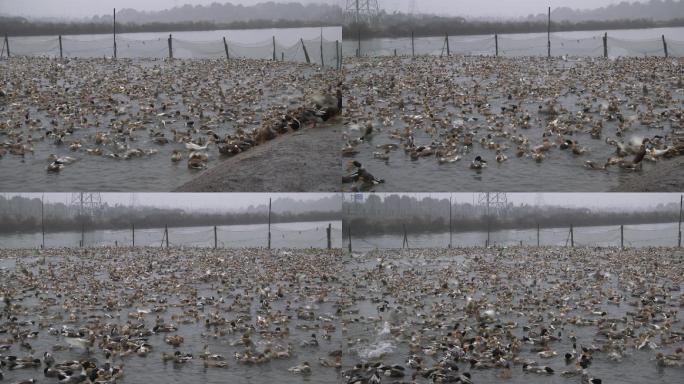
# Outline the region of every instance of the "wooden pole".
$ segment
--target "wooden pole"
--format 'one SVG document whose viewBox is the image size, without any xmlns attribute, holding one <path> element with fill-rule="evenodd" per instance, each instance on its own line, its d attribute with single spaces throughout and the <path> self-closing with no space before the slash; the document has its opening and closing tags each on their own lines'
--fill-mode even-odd
<svg viewBox="0 0 684 384">
<path fill-rule="evenodd" d="M 415 57 L 415 53 L 414 36 L 414 31 L 411 31 L 411 41 L 412 53 L 412 57 Z"/>
<path fill-rule="evenodd" d="M 113 49 L 114 57 L 116 60 L 117 56 L 117 52 L 116 33 L 116 10 L 114 7 L 113 16 Z"/>
<path fill-rule="evenodd" d="M 495 55 L 497 58 L 499 54 L 498 41 L 498 34 L 495 34 Z"/>
<path fill-rule="evenodd" d="M 490 235 L 491 219 L 489 215 L 487 215 L 487 235 L 486 246 L 489 247 L 490 245 Z"/>
<path fill-rule="evenodd" d="M 166 246 L 167 250 L 169 247 L 169 240 L 168 229 L 168 225 L 165 225 L 165 232 Z"/>
<path fill-rule="evenodd" d="M 682 233 L 681 229 L 682 219 L 682 206 L 684 202 L 684 195 L 683 195 L 681 196 L 680 197 L 680 209 L 679 216 L 678 235 L 678 247 L 682 248 L 681 247 L 682 241 Z"/>
<path fill-rule="evenodd" d="M 272 37 L 273 45 L 273 61 L 274 61 L 278 60 L 276 58 L 276 47 L 275 36 Z"/>
<path fill-rule="evenodd" d="M 335 41 L 336 53 L 335 57 L 336 63 L 336 69 L 340 70 L 340 63 L 339 44 L 339 40 L 337 40 Z"/>
<path fill-rule="evenodd" d="M 540 245 L 540 227 L 538 223 L 537 225 L 537 247 L 541 246 Z"/>
<path fill-rule="evenodd" d="M 84 218 L 82 215 L 81 219 L 82 221 L 82 230 L 81 243 L 81 247 L 84 247 L 85 243 L 84 241 L 84 237 L 85 227 Z"/>
<path fill-rule="evenodd" d="M 667 58 L 669 57 L 668 53 L 668 49 L 665 37 L 666 36 L 662 35 L 663 48 L 664 50 L 665 58 Z"/>
<path fill-rule="evenodd" d="M 44 215 L 44 194 L 43 197 L 41 199 L 41 225 L 42 237 L 42 241 L 41 248 L 44 249 L 45 247 L 45 234 Z"/>
<path fill-rule="evenodd" d="M 214 249 L 217 249 L 217 228 L 218 227 L 214 226 Z"/>
<path fill-rule="evenodd" d="M 284 52 L 281 52 L 281 61 L 284 62 Z"/>
<path fill-rule="evenodd" d="M 224 35 L 223 40 L 224 46 L 226 57 L 228 60 L 230 59 L 228 45 L 225 37 Z"/>
<path fill-rule="evenodd" d="M 169 55 L 169 59 L 173 59 L 172 39 L 172 36 L 173 35 L 169 34 L 168 41 L 168 47 Z"/>
<path fill-rule="evenodd" d="M 452 237 L 453 233 L 452 218 L 452 197 L 450 193 L 449 206 L 449 248 L 452 248 Z"/>
<path fill-rule="evenodd" d="M 574 229 L 572 224 L 571 223 L 570 229 L 571 245 L 571 247 L 575 248 L 574 247 Z"/>
<path fill-rule="evenodd" d="M 323 44 L 323 38 L 322 29 L 321 27 L 320 45 L 320 52 L 321 66 L 323 69 L 324 65 L 324 61 Z"/>
<path fill-rule="evenodd" d="M 351 254 L 352 251 L 352 237 L 351 228 L 351 224 L 349 224 L 348 227 L 348 249 Z"/>
<path fill-rule="evenodd" d="M 308 65 L 310 62 L 310 56 L 309 58 L 308 52 L 305 45 L 303 41 L 303 38 L 300 38 L 300 41 L 302 45 L 303 51 L 305 55 L 305 58 Z"/>
<path fill-rule="evenodd" d="M 268 249 L 271 249 L 271 198 L 269 198 L 269 203 L 268 222 Z"/>
<path fill-rule="evenodd" d="M 361 31 L 360 27 L 358 27 L 357 32 L 358 44 L 357 53 L 357 57 L 361 57 Z"/>
<path fill-rule="evenodd" d="M 132 246 L 135 247 L 135 226 L 136 225 L 132 224 Z"/>
<path fill-rule="evenodd" d="M 620 229 L 621 243 L 621 249 L 624 249 L 624 226 L 622 225 L 620 225 Z"/>
<path fill-rule="evenodd" d="M 406 248 L 408 249 L 409 247 L 407 235 L 407 231 L 404 223 L 403 228 L 404 232 L 404 236 L 402 244 L 402 249 Z"/>
<path fill-rule="evenodd" d="M 327 228 L 326 227 L 327 239 L 327 249 L 331 249 L 331 225 L 330 222 Z"/>
<path fill-rule="evenodd" d="M 62 40 L 62 36 L 60 35 L 58 36 L 59 44 L 60 59 L 63 59 L 63 55 Z"/>
<path fill-rule="evenodd" d="M 547 40 L 548 54 L 548 58 L 551 58 L 551 44 L 550 40 L 551 14 L 551 7 L 548 7 L 548 14 L 547 33 Z"/>
<path fill-rule="evenodd" d="M 447 53 L 447 57 L 450 56 L 450 52 L 449 37 L 447 32 L 445 35 L 446 49 Z"/>
<path fill-rule="evenodd" d="M 606 32 L 603 37 L 603 42 L 604 54 L 604 58 L 607 58 L 608 56 L 607 36 L 607 32 Z"/>
<path fill-rule="evenodd" d="M 10 48 L 7 33 L 5 36 L 5 44 L 7 53 L 7 57 L 10 58 Z"/>
</svg>

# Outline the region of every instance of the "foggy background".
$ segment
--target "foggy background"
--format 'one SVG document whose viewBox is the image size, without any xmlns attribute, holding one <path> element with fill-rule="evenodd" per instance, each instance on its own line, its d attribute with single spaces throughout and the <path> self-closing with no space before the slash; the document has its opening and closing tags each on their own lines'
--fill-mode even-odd
<svg viewBox="0 0 684 384">
<path fill-rule="evenodd" d="M 507 202 L 517 205 L 524 204 L 528 205 L 555 206 L 573 208 L 586 208 L 596 210 L 626 210 L 631 211 L 648 210 L 673 203 L 679 204 L 681 194 L 675 193 L 507 193 Z M 451 196 L 454 203 L 471 204 L 477 204 L 477 198 L 476 193 L 377 193 L 376 196 L 383 198 L 387 195 L 409 196 L 420 200 L 424 198 L 447 199 Z M 365 200 L 370 194 L 358 194 L 346 193 L 345 202 L 352 202 L 356 199 L 361 198 Z"/>
<path fill-rule="evenodd" d="M 253 208 L 267 206 L 271 197 L 273 212 L 282 212 L 289 211 L 293 213 L 298 213 L 310 211 L 341 211 L 341 199 L 340 194 L 330 193 L 100 193 L 102 203 L 106 203 L 110 206 L 122 205 L 139 207 L 143 206 L 172 209 L 180 209 L 199 212 L 240 212 L 249 210 L 250 206 Z M 44 198 L 45 203 L 61 203 L 69 205 L 72 197 L 72 193 L 3 193 L 4 199 L 11 199 L 13 195 L 36 199 Z"/>
<path fill-rule="evenodd" d="M 467 17 L 512 18 L 525 17 L 531 14 L 546 13 L 546 7 L 550 6 L 554 9 L 560 7 L 568 7 L 576 9 L 593 9 L 613 4 L 618 4 L 622 0 L 460 0 L 456 1 L 440 0 L 377 0 L 381 9 L 385 9 L 387 13 L 400 12 L 406 13 L 410 12 L 413 3 L 415 13 L 429 13 L 443 15 L 453 15 Z M 142 11 L 147 11 L 167 9 L 187 4 L 194 5 L 209 5 L 215 2 L 222 4 L 226 2 L 217 0 L 66 0 L 0 0 L 0 14 L 33 18 L 53 17 L 58 18 L 89 18 L 96 15 L 104 15 L 111 14 L 113 8 L 121 9 L 130 8 Z M 341 9 L 346 5 L 346 0 L 298 0 L 303 4 L 323 4 L 338 5 Z M 234 0 L 229 2 L 248 6 L 267 2 L 263 0 Z M 273 0 L 278 3 L 285 3 L 294 2 L 293 0 Z"/>
</svg>

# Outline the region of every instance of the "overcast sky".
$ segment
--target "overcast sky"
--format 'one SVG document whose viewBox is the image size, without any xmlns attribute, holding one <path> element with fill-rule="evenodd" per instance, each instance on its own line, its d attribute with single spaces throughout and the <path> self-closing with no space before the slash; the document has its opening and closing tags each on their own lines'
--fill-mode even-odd
<svg viewBox="0 0 684 384">
<path fill-rule="evenodd" d="M 169 208 L 178 208 L 192 210 L 207 210 L 228 211 L 244 209 L 251 205 L 268 205 L 269 197 L 274 200 L 287 197 L 301 201 L 314 200 L 337 195 L 333 193 L 133 193 L 100 193 L 102 200 L 112 206 L 117 204 L 130 205 L 133 199 L 136 205 L 142 205 Z M 30 193 L 10 194 L 4 193 L 5 198 L 9 198 L 13 195 L 20 195 L 25 197 L 40 198 L 44 195 L 45 201 L 69 204 L 72 194 L 68 193 Z"/>
<path fill-rule="evenodd" d="M 539 202 L 543 205 L 553 205 L 571 207 L 586 207 L 592 209 L 621 209 L 636 210 L 645 209 L 657 206 L 658 204 L 679 203 L 680 194 L 676 193 L 507 193 L 507 199 L 509 203 L 535 205 Z M 477 203 L 476 193 L 453 193 L 451 195 L 454 202 L 467 203 Z M 406 195 L 415 196 L 419 198 L 428 196 L 436 199 L 449 198 L 450 193 L 407 193 Z M 347 202 L 353 198 L 353 194 L 347 194 Z M 385 194 L 377 194 L 381 197 Z"/>
<path fill-rule="evenodd" d="M 210 4 L 214 2 L 226 2 L 221 0 L 0 0 L 0 14 L 6 14 L 39 17 L 60 17 L 79 18 L 111 13 L 113 8 L 133 8 L 139 10 L 159 10 L 187 4 Z M 591 9 L 619 2 L 623 0 L 414 0 L 417 12 L 425 13 L 446 14 L 481 17 L 511 17 L 526 16 L 531 13 L 536 14 L 545 12 L 548 6 L 554 8 L 564 6 L 581 9 Z M 379 6 L 390 12 L 397 11 L 408 12 L 411 0 L 378 0 Z M 345 7 L 346 0 L 298 0 L 302 3 L 335 3 Z M 250 5 L 268 0 L 234 0 L 229 2 Z M 278 2 L 289 2 L 297 0 L 272 0 Z"/>
</svg>

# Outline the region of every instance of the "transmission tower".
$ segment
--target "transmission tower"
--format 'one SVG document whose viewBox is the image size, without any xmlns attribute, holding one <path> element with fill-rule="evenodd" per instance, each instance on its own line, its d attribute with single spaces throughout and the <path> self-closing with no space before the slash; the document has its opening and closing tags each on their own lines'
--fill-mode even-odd
<svg viewBox="0 0 684 384">
<path fill-rule="evenodd" d="M 371 23 L 379 16 L 379 8 L 377 0 L 347 0 L 344 15 L 345 23 Z"/>
<path fill-rule="evenodd" d="M 497 216 L 501 217 L 506 215 L 508 207 L 507 197 L 507 193 L 493 193 L 488 192 L 484 193 L 477 193 L 476 200 L 477 200 L 477 204 L 481 211 L 488 217 Z"/>
<path fill-rule="evenodd" d="M 70 204 L 71 208 L 77 212 L 79 216 L 88 216 L 93 217 L 101 208 L 102 204 L 101 193 L 88 193 L 80 192 L 78 193 L 71 193 L 71 200 Z"/>
</svg>

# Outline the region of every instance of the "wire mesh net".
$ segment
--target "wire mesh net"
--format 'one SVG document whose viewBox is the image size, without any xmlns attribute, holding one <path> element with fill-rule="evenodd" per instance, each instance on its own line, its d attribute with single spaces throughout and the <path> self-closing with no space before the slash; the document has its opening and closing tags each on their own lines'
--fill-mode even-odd
<svg viewBox="0 0 684 384">
<path fill-rule="evenodd" d="M 287 61 L 307 62 L 307 56 L 310 63 L 327 67 L 337 67 L 341 59 L 341 44 L 337 41 L 330 41 L 322 37 L 317 39 L 301 39 L 293 44 L 286 45 L 279 42 L 277 37 L 254 43 L 244 43 L 221 39 L 202 41 L 180 39 L 165 35 L 150 39 L 136 39 L 116 36 L 116 58 L 166 58 L 171 55 L 175 58 L 227 58 L 272 59 Z M 113 57 L 115 42 L 114 37 L 61 36 L 61 50 L 63 57 L 81 57 L 85 58 L 102 57 Z M 8 39 L 10 46 L 10 53 L 14 56 L 37 56 L 60 57 L 60 37 L 17 37 Z"/>
<path fill-rule="evenodd" d="M 526 56 L 548 56 L 549 40 L 551 44 L 551 55 L 556 56 L 577 56 L 600 57 L 604 55 L 604 34 L 599 34 L 574 38 L 554 32 L 548 38 L 546 34 L 524 35 L 473 36 L 451 36 L 447 37 L 416 37 L 360 39 L 348 39 L 343 42 L 343 51 L 345 56 L 356 56 L 360 52 L 360 56 L 378 56 L 443 55 L 447 53 L 459 55 L 495 55 L 498 47 L 498 54 L 505 57 Z M 606 43 L 609 57 L 661 56 L 666 53 L 662 38 L 653 39 L 630 40 L 613 37 L 608 34 Z M 666 39 L 669 56 L 678 57 L 684 56 L 684 41 L 669 39 Z"/>
</svg>

